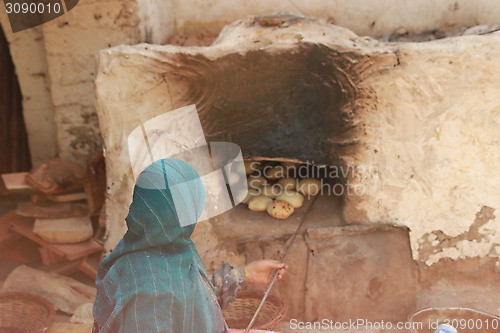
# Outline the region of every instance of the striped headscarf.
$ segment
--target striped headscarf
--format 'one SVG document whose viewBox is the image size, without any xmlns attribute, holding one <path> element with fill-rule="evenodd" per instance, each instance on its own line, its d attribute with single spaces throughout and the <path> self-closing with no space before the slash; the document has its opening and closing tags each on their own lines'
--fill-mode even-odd
<svg viewBox="0 0 500 333">
<path fill-rule="evenodd" d="M 202 213 L 205 193 L 199 176 L 191 166 L 183 161 L 172 159 L 163 159 L 152 163 L 139 175 L 134 190 L 133 199 L 126 219 L 128 230 L 113 252 L 101 261 L 96 281 L 97 295 L 93 310 L 94 318 L 101 328 L 100 332 L 220 333 L 225 331 L 226 325 L 204 266 L 190 238 L 197 220 Z M 190 220 L 191 224 L 182 227 L 179 221 L 181 213 L 183 221 Z M 171 192 L 176 193 L 175 203 Z"/>
</svg>

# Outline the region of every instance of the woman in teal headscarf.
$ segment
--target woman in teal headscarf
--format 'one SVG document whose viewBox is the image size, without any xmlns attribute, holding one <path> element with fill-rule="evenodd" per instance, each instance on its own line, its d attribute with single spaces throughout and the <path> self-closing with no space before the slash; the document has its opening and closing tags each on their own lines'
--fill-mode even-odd
<svg viewBox="0 0 500 333">
<path fill-rule="evenodd" d="M 104 258 L 100 264 L 96 281 L 97 295 L 93 311 L 96 322 L 100 328 L 99 332 L 151 332 L 186 333 L 221 333 L 227 330 L 220 306 L 225 306 L 235 297 L 240 285 L 245 279 L 245 274 L 250 282 L 264 283 L 269 282 L 276 269 L 287 267 L 276 261 L 266 260 L 251 263 L 246 268 L 234 269 L 226 263 L 216 271 L 213 278 L 208 275 L 190 237 L 194 230 L 196 222 L 202 213 L 205 193 L 199 176 L 193 168 L 183 161 L 172 159 L 163 159 L 153 163 L 140 174 L 134 188 L 133 200 L 126 218 L 128 230 L 111 254 Z M 174 186 L 180 190 L 180 195 L 173 200 L 171 190 Z M 183 214 L 182 220 L 193 222 L 186 226 L 181 226 L 179 222 L 179 214 Z"/>
</svg>

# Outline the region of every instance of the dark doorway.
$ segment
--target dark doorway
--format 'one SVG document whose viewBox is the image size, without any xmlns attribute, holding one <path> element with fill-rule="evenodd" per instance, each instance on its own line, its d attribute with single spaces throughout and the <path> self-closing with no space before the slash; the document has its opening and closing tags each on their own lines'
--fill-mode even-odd
<svg viewBox="0 0 500 333">
<path fill-rule="evenodd" d="M 27 171 L 31 168 L 31 161 L 25 125 L 23 117 L 22 100 L 22 96 L 15 70 L 9 50 L 9 46 L 4 33 L 0 27 L 0 173 Z"/>
</svg>

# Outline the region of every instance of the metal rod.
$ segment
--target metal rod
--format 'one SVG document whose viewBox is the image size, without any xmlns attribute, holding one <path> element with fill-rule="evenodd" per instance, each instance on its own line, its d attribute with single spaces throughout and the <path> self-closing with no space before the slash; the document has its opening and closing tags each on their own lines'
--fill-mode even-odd
<svg viewBox="0 0 500 333">
<path fill-rule="evenodd" d="M 249 332 L 255 321 L 267 298 L 279 275 L 279 272 L 283 269 L 277 269 L 272 280 L 269 285 L 259 305 L 250 322 L 245 331 L 245 333 L 249 333 Z M 304 215 L 295 232 L 292 237 L 290 242 L 281 260 L 282 265 L 284 263 L 292 247 L 297 236 L 305 221 L 307 216 L 315 201 L 318 195 L 314 196 L 308 209 Z"/>
</svg>

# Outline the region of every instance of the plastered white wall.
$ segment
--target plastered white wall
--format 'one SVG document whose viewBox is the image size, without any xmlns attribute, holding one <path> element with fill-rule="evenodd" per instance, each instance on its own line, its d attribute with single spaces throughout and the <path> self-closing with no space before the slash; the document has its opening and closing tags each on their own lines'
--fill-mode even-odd
<svg viewBox="0 0 500 333">
<path fill-rule="evenodd" d="M 93 82 L 95 74 L 95 51 L 119 44 L 133 44 L 142 41 L 139 13 L 136 1 L 128 0 L 109 0 L 105 1 L 83 0 L 74 9 L 59 18 L 49 22 L 43 25 L 44 40 L 51 83 L 50 88 L 53 102 L 55 106 L 55 119 L 57 126 L 57 138 L 59 145 L 59 154 L 63 157 L 83 160 L 102 146 L 94 104 L 94 95 Z"/>
<path fill-rule="evenodd" d="M 500 77 L 500 34 L 486 36 L 465 36 L 424 43 L 399 44 L 399 65 L 367 79 L 362 85 L 373 90 L 377 100 L 376 108 L 360 116 L 367 134 L 362 139 L 363 144 L 358 156 L 346 156 L 352 165 L 361 165 L 368 171 L 350 180 L 365 188 L 364 196 L 347 200 L 347 210 L 355 210 L 365 218 L 352 217 L 353 222 L 372 221 L 392 221 L 410 226 L 411 232 L 411 242 L 414 256 L 430 265 L 443 258 L 492 257 L 499 258 L 500 221 L 498 217 L 493 217 L 480 228 L 478 237 L 466 236 L 482 207 L 490 207 L 497 216 L 500 205 L 500 176 L 498 169 L 500 158 L 500 103 L 498 89 L 498 81 Z M 451 239 L 464 236 L 462 240 L 450 247 L 430 234 L 434 231 L 440 231 Z M 422 245 L 430 242 L 436 249 L 423 257 L 420 251 Z"/>
<path fill-rule="evenodd" d="M 167 1 L 125 0 L 109 0 L 103 1 L 81 0 L 75 8 L 60 18 L 43 25 L 44 42 L 47 50 L 47 58 L 51 80 L 51 93 L 55 108 L 55 116 L 60 155 L 64 157 L 83 160 L 102 146 L 94 103 L 95 55 L 97 51 L 121 44 L 134 44 L 145 41 L 152 43 L 163 43 L 172 32 L 171 3 Z"/>
<path fill-rule="evenodd" d="M 289 13 L 329 19 L 337 25 L 346 27 L 360 35 L 378 36 L 390 33 L 399 28 L 404 28 L 411 31 L 428 30 L 456 25 L 500 24 L 500 2 L 493 0 L 378 0 L 264 0 L 242 1 L 220 0 L 172 0 L 174 4 L 176 28 L 180 29 L 199 26 L 204 23 L 223 25 L 249 15 L 258 15 L 274 13 Z"/>
</svg>

